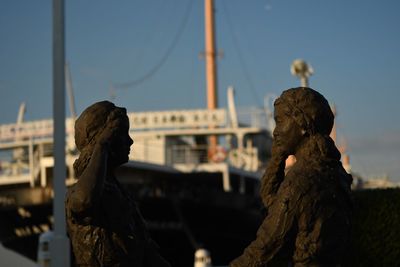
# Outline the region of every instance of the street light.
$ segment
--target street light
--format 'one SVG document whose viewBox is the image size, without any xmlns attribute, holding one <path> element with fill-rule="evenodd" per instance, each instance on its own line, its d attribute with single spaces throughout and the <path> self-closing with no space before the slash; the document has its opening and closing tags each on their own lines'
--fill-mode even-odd
<svg viewBox="0 0 400 267">
<path fill-rule="evenodd" d="M 291 71 L 292 75 L 296 76 L 300 79 L 302 88 L 303 87 L 308 87 L 308 79 L 314 72 L 313 68 L 303 60 L 301 59 L 298 59 L 294 60 L 291 66 Z"/>
</svg>

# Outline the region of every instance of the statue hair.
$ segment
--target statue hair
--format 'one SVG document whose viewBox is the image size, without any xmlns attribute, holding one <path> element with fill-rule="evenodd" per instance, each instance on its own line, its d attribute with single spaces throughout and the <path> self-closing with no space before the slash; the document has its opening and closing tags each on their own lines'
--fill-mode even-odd
<svg viewBox="0 0 400 267">
<path fill-rule="evenodd" d="M 73 165 L 76 178 L 79 178 L 90 161 L 98 136 L 110 122 L 122 118 L 122 116 L 126 116 L 126 109 L 124 108 L 116 107 L 112 102 L 106 101 L 102 101 L 94 104 L 85 109 L 76 121 L 75 124 L 75 141 L 77 149 L 80 151 L 80 155 Z"/>
<path fill-rule="evenodd" d="M 299 125 L 301 129 L 305 131 L 307 138 L 306 144 L 309 148 L 304 151 L 308 154 L 303 155 L 311 163 L 324 160 L 327 166 L 341 166 L 340 159 L 341 155 L 336 147 L 334 142 L 329 136 L 333 127 L 334 119 L 333 113 L 327 100 L 318 92 L 310 88 L 302 87 L 289 89 L 283 92 L 279 98 L 275 101 L 274 106 L 282 105 L 288 116 L 292 117 L 295 122 Z M 265 206 L 269 207 L 274 199 L 273 194 L 276 194 L 280 185 L 284 178 L 285 162 L 278 164 L 269 164 L 262 180 L 260 191 Z M 346 176 L 346 184 L 351 183 L 351 178 Z"/>
<path fill-rule="evenodd" d="M 314 140 L 315 147 L 322 155 L 340 160 L 340 153 L 337 149 L 333 141 L 330 137 L 334 122 L 334 115 L 328 102 L 322 94 L 308 87 L 299 87 L 297 88 L 292 88 L 284 91 L 279 98 L 275 101 L 274 106 L 285 105 L 288 115 L 293 118 L 296 123 L 300 126 L 312 140 Z"/>
</svg>

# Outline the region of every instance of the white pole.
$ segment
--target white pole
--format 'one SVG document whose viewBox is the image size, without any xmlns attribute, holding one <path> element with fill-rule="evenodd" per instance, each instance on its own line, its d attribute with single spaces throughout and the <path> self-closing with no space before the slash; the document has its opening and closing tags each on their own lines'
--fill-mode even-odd
<svg viewBox="0 0 400 267">
<path fill-rule="evenodd" d="M 300 78 L 301 83 L 301 87 L 308 87 L 308 79 L 306 75 L 302 75 Z"/>
<path fill-rule="evenodd" d="M 229 86 L 228 89 L 228 109 L 230 117 L 231 122 L 231 126 L 234 128 L 237 128 L 239 124 L 238 123 L 237 113 L 234 98 L 234 88 L 233 86 Z"/>
<path fill-rule="evenodd" d="M 69 256 L 69 242 L 66 236 L 66 227 L 64 203 L 65 194 L 66 190 L 65 185 L 66 170 L 65 155 L 65 65 L 65 32 L 64 21 L 65 7 L 64 0 L 53 0 L 53 109 L 54 131 L 53 135 L 54 145 L 54 174 L 53 181 L 54 199 L 53 204 L 54 226 L 54 239 L 50 242 L 51 266 L 66 267 L 70 267 Z"/>
</svg>

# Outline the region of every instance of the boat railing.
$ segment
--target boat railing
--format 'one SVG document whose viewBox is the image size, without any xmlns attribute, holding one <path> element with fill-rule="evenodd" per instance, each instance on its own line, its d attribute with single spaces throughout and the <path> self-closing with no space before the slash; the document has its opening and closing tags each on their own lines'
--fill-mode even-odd
<svg viewBox="0 0 400 267">
<path fill-rule="evenodd" d="M 179 164 L 203 164 L 226 163 L 234 167 L 250 171 L 257 171 L 259 168 L 258 149 L 254 147 L 249 147 L 240 149 L 236 148 L 232 148 L 230 149 L 223 146 L 218 146 L 214 149 L 210 149 L 210 147 L 206 145 L 175 145 L 170 147 L 166 154 L 168 154 L 167 158 L 170 165 Z"/>
<path fill-rule="evenodd" d="M 0 186 L 4 185 L 23 184 L 29 183 L 31 187 L 39 185 L 43 187 L 48 185 L 47 169 L 53 167 L 54 163 L 52 152 L 53 148 L 52 139 L 35 139 L 31 138 L 28 140 L 23 140 L 12 143 L 4 144 L 4 143 L 0 145 Z M 67 181 L 70 183 L 73 179 L 73 163 L 77 156 L 77 154 L 69 151 L 67 146 L 66 151 L 66 163 L 68 170 L 68 174 Z"/>
<path fill-rule="evenodd" d="M 246 147 L 248 148 L 238 149 L 231 149 L 228 154 L 228 161 L 231 166 L 248 171 L 252 171 L 254 172 L 259 170 L 260 168 L 260 161 L 258 155 L 258 149 L 255 147 Z"/>
<path fill-rule="evenodd" d="M 262 108 L 256 107 L 240 107 L 237 112 L 238 120 L 240 125 L 246 125 L 252 127 L 260 128 L 265 129 L 271 132 L 273 132 L 272 131 L 274 127 L 274 121 L 271 115 L 271 113 Z"/>
<path fill-rule="evenodd" d="M 37 177 L 39 173 L 39 154 L 34 145 L 32 138 L 23 144 L 7 147 L 2 148 L 1 152 L 0 163 L 0 185 L 16 184 L 21 183 L 30 183 L 31 186 L 34 186 Z"/>
<path fill-rule="evenodd" d="M 169 148 L 167 152 L 169 160 L 168 161 L 171 165 L 176 164 L 196 164 L 209 163 L 211 160 L 208 154 L 208 145 L 174 145 Z"/>
</svg>

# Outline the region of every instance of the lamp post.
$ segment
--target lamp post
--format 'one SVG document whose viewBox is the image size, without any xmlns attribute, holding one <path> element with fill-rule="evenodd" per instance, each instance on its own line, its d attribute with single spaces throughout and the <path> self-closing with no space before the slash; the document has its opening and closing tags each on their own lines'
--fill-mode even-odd
<svg viewBox="0 0 400 267">
<path fill-rule="evenodd" d="M 299 78 L 301 83 L 301 87 L 307 87 L 309 86 L 308 79 L 314 72 L 313 68 L 305 61 L 301 59 L 298 59 L 294 60 L 291 66 L 291 71 L 292 75 L 296 76 Z M 289 167 L 293 166 L 296 161 L 296 159 L 294 155 L 290 155 L 286 160 L 286 168 L 291 168 Z"/>
<path fill-rule="evenodd" d="M 307 87 L 309 86 L 308 79 L 314 72 L 313 68 L 305 61 L 301 59 L 297 59 L 295 60 L 294 60 L 291 66 L 291 71 L 292 75 L 296 76 L 300 79 L 302 88 L 303 87 Z"/>
<path fill-rule="evenodd" d="M 54 193 L 53 209 L 54 219 L 54 237 L 50 242 L 51 266 L 64 267 L 70 266 L 69 251 L 69 241 L 66 235 L 66 225 L 65 218 L 64 201 L 66 189 L 65 182 L 66 173 L 65 154 L 65 26 L 64 22 L 65 12 L 65 5 L 64 0 L 53 0 L 53 119 L 54 131 L 53 135 L 54 143 L 54 183 L 53 187 Z"/>
</svg>

